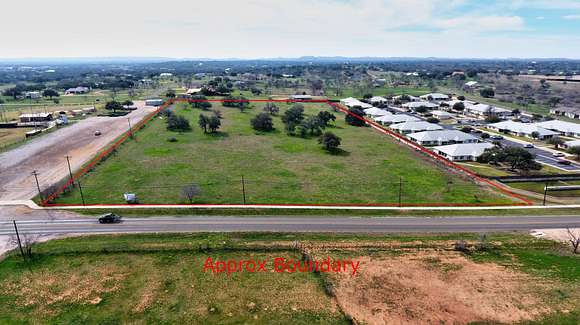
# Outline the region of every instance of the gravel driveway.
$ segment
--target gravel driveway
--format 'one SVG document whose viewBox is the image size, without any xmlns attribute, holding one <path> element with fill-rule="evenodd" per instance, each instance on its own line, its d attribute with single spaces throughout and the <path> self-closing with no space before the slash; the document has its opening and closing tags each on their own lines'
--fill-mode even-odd
<svg viewBox="0 0 580 325">
<path fill-rule="evenodd" d="M 131 121 L 134 126 L 156 108 L 145 106 L 143 101 L 139 101 L 134 103 L 138 109 L 123 117 L 91 117 L 36 139 L 13 150 L 0 154 L 0 200 L 18 200 L 31 199 L 38 193 L 32 171 L 37 170 L 41 190 L 64 178 L 69 174 L 65 156 L 71 156 L 70 160 L 73 171 L 77 170 L 88 161 L 100 150 L 128 129 L 127 116 Z M 102 132 L 101 136 L 94 136 L 96 129 Z"/>
</svg>

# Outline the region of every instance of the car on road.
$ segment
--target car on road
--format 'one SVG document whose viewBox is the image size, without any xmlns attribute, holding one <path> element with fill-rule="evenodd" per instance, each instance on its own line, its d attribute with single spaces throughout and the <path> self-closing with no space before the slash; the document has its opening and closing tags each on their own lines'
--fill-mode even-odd
<svg viewBox="0 0 580 325">
<path fill-rule="evenodd" d="M 95 137 L 96 136 L 100 136 L 102 134 L 101 131 L 98 130 L 94 132 Z"/>
<path fill-rule="evenodd" d="M 558 160 L 557 163 L 563 165 L 571 165 L 571 161 L 567 160 Z"/>
<path fill-rule="evenodd" d="M 526 144 L 522 147 L 527 148 L 534 148 L 534 145 L 532 144 L 528 144 L 530 143 Z"/>
<path fill-rule="evenodd" d="M 121 222 L 121 217 L 113 213 L 109 213 L 102 215 L 98 218 L 98 222 L 102 224 L 111 223 L 117 223 Z"/>
<path fill-rule="evenodd" d="M 552 156 L 555 157 L 565 157 L 565 154 L 564 153 L 556 152 L 558 153 L 553 153 Z"/>
<path fill-rule="evenodd" d="M 502 140 L 504 139 L 503 136 L 499 135 L 494 135 L 490 137 L 492 140 Z"/>
</svg>

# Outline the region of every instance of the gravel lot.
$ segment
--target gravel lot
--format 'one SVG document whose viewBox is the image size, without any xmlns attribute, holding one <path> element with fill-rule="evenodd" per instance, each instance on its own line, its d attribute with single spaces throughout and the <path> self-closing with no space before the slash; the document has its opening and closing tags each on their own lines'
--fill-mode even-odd
<svg viewBox="0 0 580 325">
<path fill-rule="evenodd" d="M 145 106 L 143 100 L 135 103 L 138 108 L 125 117 L 91 117 L 41 137 L 13 150 L 0 154 L 0 200 L 14 200 L 31 199 L 38 193 L 32 173 L 35 169 L 38 173 L 39 183 L 43 189 L 67 176 L 68 169 L 65 156 L 71 156 L 71 166 L 73 171 L 78 169 L 89 160 L 100 150 L 128 129 L 127 117 L 131 118 L 131 124 L 134 125 L 140 121 L 149 113 L 155 110 L 155 108 Z M 93 135 L 96 130 L 102 131 L 101 137 Z"/>
</svg>

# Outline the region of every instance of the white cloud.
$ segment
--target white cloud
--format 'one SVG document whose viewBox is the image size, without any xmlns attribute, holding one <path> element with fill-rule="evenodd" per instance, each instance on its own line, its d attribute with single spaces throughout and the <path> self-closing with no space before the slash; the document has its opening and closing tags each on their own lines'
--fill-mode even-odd
<svg viewBox="0 0 580 325">
<path fill-rule="evenodd" d="M 255 0 L 238 1 L 216 0 L 166 0 L 162 1 L 102 0 L 79 7 L 77 1 L 67 0 L 39 1 L 21 0 L 3 3 L 4 14 L 0 20 L 0 30 L 9 31 L 2 34 L 0 57 L 99 56 L 148 56 L 241 58 L 314 55 L 399 56 L 539 56 L 543 53 L 558 56 L 568 56 L 572 53 L 579 53 L 580 44 L 561 40 L 544 41 L 530 36 L 526 41 L 498 39 L 498 32 L 511 31 L 526 32 L 524 18 L 506 11 L 496 15 L 490 11 L 471 13 L 463 10 L 468 0 Z"/>
<path fill-rule="evenodd" d="M 574 15 L 566 15 L 562 17 L 563 19 L 570 20 L 580 20 L 580 14 L 576 14 Z"/>
<path fill-rule="evenodd" d="M 481 17 L 460 17 L 443 20 L 439 20 L 435 22 L 434 26 L 446 29 L 461 29 L 471 31 L 493 31 L 522 30 L 524 27 L 524 20 L 518 16 L 485 16 Z"/>
</svg>

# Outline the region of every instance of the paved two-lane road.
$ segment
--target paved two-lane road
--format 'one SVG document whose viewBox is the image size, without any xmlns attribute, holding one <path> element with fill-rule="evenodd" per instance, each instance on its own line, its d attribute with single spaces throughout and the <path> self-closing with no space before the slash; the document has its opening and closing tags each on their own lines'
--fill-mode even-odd
<svg viewBox="0 0 580 325">
<path fill-rule="evenodd" d="M 164 232 L 248 232 L 252 231 L 271 232 L 338 232 L 361 233 L 399 233 L 422 232 L 489 232 L 528 231 L 532 229 L 563 228 L 580 228 L 580 216 L 569 216 L 461 217 L 337 217 L 177 217 L 135 218 L 127 218 L 120 224 L 98 224 L 95 219 L 41 220 L 17 220 L 21 233 L 48 234 L 61 234 L 78 233 L 82 234 L 105 233 L 141 233 Z M 14 231 L 12 223 L 6 220 L 0 222 L 0 235 L 12 235 Z"/>
</svg>

